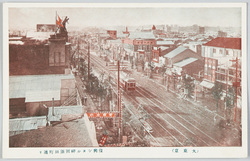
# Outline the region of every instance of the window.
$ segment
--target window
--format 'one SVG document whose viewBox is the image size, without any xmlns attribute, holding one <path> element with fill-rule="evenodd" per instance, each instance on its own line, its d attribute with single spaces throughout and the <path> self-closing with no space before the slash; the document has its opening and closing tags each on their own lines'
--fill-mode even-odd
<svg viewBox="0 0 250 161">
<path fill-rule="evenodd" d="M 223 50 L 221 48 L 220 50 L 220 54 L 223 54 Z"/>
<path fill-rule="evenodd" d="M 229 50 L 226 50 L 226 55 L 229 55 Z"/>
<path fill-rule="evenodd" d="M 59 64 L 60 62 L 60 52 L 55 52 L 54 55 L 54 60 L 55 64 Z"/>
<path fill-rule="evenodd" d="M 216 53 L 216 49 L 214 47 L 213 49 L 213 53 Z"/>
<path fill-rule="evenodd" d="M 205 72 L 203 73 L 207 74 L 207 67 L 205 67 Z"/>
<path fill-rule="evenodd" d="M 231 68 L 229 71 L 229 75 L 234 75 L 235 74 L 233 70 Z"/>
<path fill-rule="evenodd" d="M 208 68 L 207 70 L 207 74 L 210 75 L 211 75 L 211 68 Z"/>
</svg>

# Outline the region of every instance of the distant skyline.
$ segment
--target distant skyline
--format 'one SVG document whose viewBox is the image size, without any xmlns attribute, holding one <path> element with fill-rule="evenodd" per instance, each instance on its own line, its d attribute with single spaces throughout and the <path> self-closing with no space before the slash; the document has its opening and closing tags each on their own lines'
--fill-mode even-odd
<svg viewBox="0 0 250 161">
<path fill-rule="evenodd" d="M 241 8 L 9 8 L 9 29 L 36 29 L 36 24 L 55 24 L 56 11 L 61 18 L 63 18 L 66 16 L 70 17 L 68 27 L 80 27 L 94 26 L 98 27 L 113 26 L 130 26 L 157 25 L 167 24 L 171 25 L 175 24 L 181 26 L 190 26 L 196 24 L 200 26 L 239 27 L 241 27 Z"/>
</svg>

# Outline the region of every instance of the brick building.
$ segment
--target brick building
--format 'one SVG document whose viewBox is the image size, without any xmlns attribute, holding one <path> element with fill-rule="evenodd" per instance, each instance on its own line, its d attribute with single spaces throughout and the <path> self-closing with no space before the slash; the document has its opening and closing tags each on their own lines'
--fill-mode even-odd
<svg viewBox="0 0 250 161">
<path fill-rule="evenodd" d="M 9 42 L 9 61 L 10 97 L 9 96 L 10 103 L 10 115 L 17 118 L 21 114 L 28 116 L 32 116 L 47 115 L 43 105 L 50 106 L 57 106 L 61 105 L 71 96 L 76 94 L 75 85 L 75 79 L 70 70 L 70 64 L 69 59 L 71 52 L 70 43 L 67 42 L 67 34 L 56 34 L 49 32 L 32 32 L 27 34 L 27 37 L 17 38 L 10 37 Z"/>
<path fill-rule="evenodd" d="M 70 43 L 66 42 L 66 40 L 62 38 L 48 37 L 48 33 L 44 34 L 42 32 L 34 35 L 36 37 L 28 37 L 30 38 L 25 37 L 18 39 L 20 40 L 10 38 L 9 43 L 9 53 L 10 75 L 30 75 L 51 74 L 64 74 L 68 72 L 69 68 L 70 47 Z M 43 35 L 42 40 L 40 39 Z M 31 36 L 33 35 L 28 35 Z"/>
<path fill-rule="evenodd" d="M 114 39 L 117 39 L 117 31 L 115 30 L 107 30 L 107 35 L 108 33 L 110 37 Z"/>
<path fill-rule="evenodd" d="M 123 46 L 125 50 L 129 53 L 130 57 L 130 59 L 143 59 L 146 61 L 150 61 L 151 57 L 152 49 L 152 47 L 156 45 L 156 42 L 154 34 L 151 32 L 130 32 L 129 36 L 124 39 L 122 39 Z"/>
</svg>

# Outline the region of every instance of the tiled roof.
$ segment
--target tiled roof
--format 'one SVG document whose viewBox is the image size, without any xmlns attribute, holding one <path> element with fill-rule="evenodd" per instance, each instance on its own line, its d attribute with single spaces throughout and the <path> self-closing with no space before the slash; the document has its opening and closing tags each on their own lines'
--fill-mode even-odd
<svg viewBox="0 0 250 161">
<path fill-rule="evenodd" d="M 241 38 L 234 38 L 222 37 L 218 37 L 210 41 L 205 44 L 204 45 L 204 46 L 208 46 L 219 47 L 223 48 L 238 49 L 240 50 L 241 48 Z"/>
</svg>

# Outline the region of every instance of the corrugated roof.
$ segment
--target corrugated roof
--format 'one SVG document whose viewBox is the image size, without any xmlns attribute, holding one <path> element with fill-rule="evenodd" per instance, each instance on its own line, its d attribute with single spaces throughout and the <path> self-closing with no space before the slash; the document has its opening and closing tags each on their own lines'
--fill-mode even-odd
<svg viewBox="0 0 250 161">
<path fill-rule="evenodd" d="M 37 75 L 17 76 L 10 76 L 9 79 L 9 87 L 10 93 L 9 98 L 24 98 L 27 96 L 28 101 L 40 99 L 43 100 L 48 98 L 48 97 L 53 95 L 56 99 L 58 96 L 58 91 L 60 95 L 61 81 L 63 79 L 74 79 L 74 75 L 67 75 L 59 74 L 57 75 Z M 37 98 L 34 97 L 38 96 L 37 97 Z M 51 100 L 51 99 L 52 98 L 48 99 Z"/>
<path fill-rule="evenodd" d="M 12 147 L 98 147 L 98 144 L 93 131 L 90 126 L 91 122 L 86 122 L 86 119 L 82 118 L 84 119 L 79 119 L 75 121 L 67 122 L 62 123 L 54 126 L 49 126 L 42 128 L 26 132 L 22 134 L 11 136 L 9 140 L 9 146 Z"/>
<path fill-rule="evenodd" d="M 196 61 L 197 60 L 199 59 L 196 58 L 189 58 L 185 59 L 176 63 L 173 64 L 174 66 L 183 67 Z"/>
<path fill-rule="evenodd" d="M 40 126 L 46 126 L 47 121 L 46 120 L 46 116 L 38 116 L 36 117 L 19 118 L 11 119 L 9 119 L 9 131 L 16 131 L 31 130 L 36 129 Z"/>
<path fill-rule="evenodd" d="M 241 50 L 241 38 L 234 38 L 222 37 L 218 37 L 210 41 L 205 44 L 204 45 L 204 46 L 208 46 L 219 47 L 224 48 L 237 49 Z"/>
<path fill-rule="evenodd" d="M 176 56 L 186 50 L 188 49 L 186 48 L 181 46 L 173 50 L 164 56 L 166 58 L 172 58 Z"/>
<path fill-rule="evenodd" d="M 175 44 L 171 41 L 157 41 L 156 44 L 159 45 L 173 45 Z"/>
<path fill-rule="evenodd" d="M 129 37 L 131 39 L 155 39 L 155 37 L 153 33 L 151 32 L 130 32 Z"/>
</svg>

